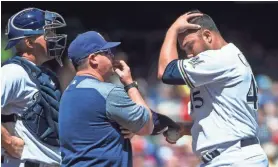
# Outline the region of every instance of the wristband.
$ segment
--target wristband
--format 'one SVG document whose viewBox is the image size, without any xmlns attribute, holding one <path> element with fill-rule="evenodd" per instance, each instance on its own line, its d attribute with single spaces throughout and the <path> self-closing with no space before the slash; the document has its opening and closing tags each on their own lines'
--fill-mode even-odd
<svg viewBox="0 0 278 167">
<path fill-rule="evenodd" d="M 129 89 L 135 87 L 138 89 L 138 85 L 136 81 L 132 82 L 132 83 L 125 86 L 124 87 L 124 88 L 127 93 Z"/>
</svg>

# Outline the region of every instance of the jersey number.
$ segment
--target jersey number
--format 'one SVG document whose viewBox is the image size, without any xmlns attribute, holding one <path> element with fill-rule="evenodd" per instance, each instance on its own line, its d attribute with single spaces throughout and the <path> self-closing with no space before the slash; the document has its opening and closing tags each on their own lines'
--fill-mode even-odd
<svg viewBox="0 0 278 167">
<path fill-rule="evenodd" d="M 200 91 L 195 91 L 197 92 L 193 92 L 192 96 L 193 94 L 193 102 L 197 105 L 194 105 L 195 108 L 201 108 L 199 107 L 203 106 L 203 98 L 197 96 L 200 94 Z M 192 109 L 194 107 L 192 106 L 191 106 Z M 198 102 L 198 104 L 195 103 Z M 191 104 L 193 105 L 192 102 Z"/>
<path fill-rule="evenodd" d="M 257 109 L 258 107 L 258 98 L 257 96 L 258 88 L 255 82 L 254 76 L 252 74 L 251 76 L 252 80 L 251 81 L 250 87 L 246 97 L 247 102 L 249 103 L 253 103 L 254 105 L 254 109 Z"/>
</svg>

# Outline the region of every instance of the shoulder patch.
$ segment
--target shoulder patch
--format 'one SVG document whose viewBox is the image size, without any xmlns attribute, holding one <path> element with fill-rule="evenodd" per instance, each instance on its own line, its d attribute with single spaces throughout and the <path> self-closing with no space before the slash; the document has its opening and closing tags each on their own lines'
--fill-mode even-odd
<svg viewBox="0 0 278 167">
<path fill-rule="evenodd" d="M 200 56 L 196 56 L 190 59 L 192 60 L 188 61 L 188 63 L 192 65 L 193 69 L 194 68 L 198 65 L 205 62 L 203 61 L 205 60 L 202 60 L 198 57 Z"/>
</svg>

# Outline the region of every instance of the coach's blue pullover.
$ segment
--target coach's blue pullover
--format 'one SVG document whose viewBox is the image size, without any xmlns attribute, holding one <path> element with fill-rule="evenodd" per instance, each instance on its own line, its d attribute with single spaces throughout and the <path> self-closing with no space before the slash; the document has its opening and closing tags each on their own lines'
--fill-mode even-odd
<svg viewBox="0 0 278 167">
<path fill-rule="evenodd" d="M 128 127 L 131 131 L 135 132 L 141 129 L 148 120 L 149 116 L 147 110 L 143 107 L 135 104 L 128 96 L 124 89 L 109 83 L 101 82 L 94 78 L 89 76 L 76 76 L 65 91 L 61 99 L 59 115 L 59 136 L 61 144 L 62 166 L 77 167 L 128 167 L 132 166 L 132 149 L 129 139 L 124 139 L 119 130 L 119 126 Z"/>
</svg>

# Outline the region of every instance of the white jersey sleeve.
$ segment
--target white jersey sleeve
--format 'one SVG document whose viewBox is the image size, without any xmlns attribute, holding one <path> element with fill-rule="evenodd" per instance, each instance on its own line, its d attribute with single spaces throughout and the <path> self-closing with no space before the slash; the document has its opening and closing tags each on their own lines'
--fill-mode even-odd
<svg viewBox="0 0 278 167">
<path fill-rule="evenodd" d="M 205 51 L 194 57 L 189 59 L 178 60 L 178 67 L 179 71 L 185 82 L 190 88 L 193 88 L 201 86 L 209 83 L 216 82 L 223 80 L 228 77 L 229 77 L 231 73 L 230 72 L 234 70 L 236 67 L 232 63 L 228 63 L 228 59 L 227 61 L 219 61 L 219 55 L 218 51 L 213 50 L 215 51 Z"/>
<path fill-rule="evenodd" d="M 26 73 L 23 68 L 16 64 L 7 64 L 9 65 L 4 65 L 2 68 L 2 72 L 1 85 L 2 83 L 1 92 L 1 107 L 2 109 L 7 105 L 11 103 L 15 102 L 17 101 L 15 100 L 24 95 L 24 86 L 26 85 L 26 81 L 25 77 Z"/>
<path fill-rule="evenodd" d="M 2 108 L 6 105 L 12 102 L 20 96 L 22 92 L 20 92 L 21 86 L 24 85 L 25 85 L 24 80 L 23 74 L 17 64 L 7 64 L 9 65 L 4 65 L 2 68 L 2 76 L 1 85 L 2 83 L 1 92 L 1 108 Z"/>
</svg>

